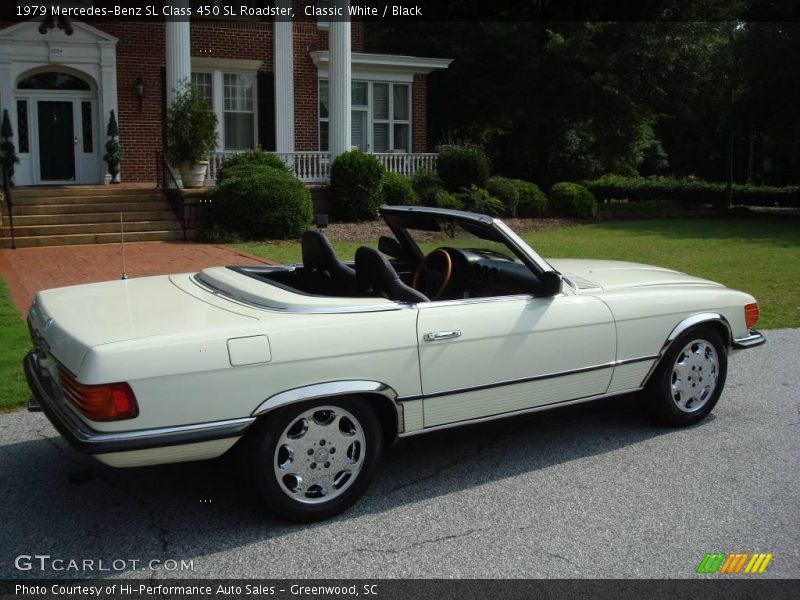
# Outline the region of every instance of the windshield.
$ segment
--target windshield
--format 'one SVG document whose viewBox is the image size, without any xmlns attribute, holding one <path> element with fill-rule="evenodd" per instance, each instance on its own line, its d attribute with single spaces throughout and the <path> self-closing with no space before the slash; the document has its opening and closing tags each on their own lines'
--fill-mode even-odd
<svg viewBox="0 0 800 600">
<path fill-rule="evenodd" d="M 464 250 L 468 250 L 485 258 L 504 260 L 519 263 L 520 261 L 505 243 L 499 242 L 485 237 L 490 230 L 469 224 L 442 218 L 432 218 L 418 224 L 412 223 L 405 223 L 405 229 L 423 253 L 427 254 L 434 249 L 445 246 Z"/>
</svg>

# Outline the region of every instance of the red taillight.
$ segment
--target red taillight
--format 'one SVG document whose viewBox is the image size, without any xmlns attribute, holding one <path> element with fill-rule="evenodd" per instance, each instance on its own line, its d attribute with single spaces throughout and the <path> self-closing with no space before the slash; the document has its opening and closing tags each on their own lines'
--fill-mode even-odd
<svg viewBox="0 0 800 600">
<path fill-rule="evenodd" d="M 750 330 L 755 325 L 758 320 L 760 315 L 759 308 L 757 303 L 751 303 L 744 306 L 744 308 L 746 329 Z"/>
<path fill-rule="evenodd" d="M 95 421 L 112 421 L 136 418 L 140 414 L 134 393 L 127 383 L 115 383 L 99 385 L 85 385 L 77 382 L 73 376 L 62 368 L 60 374 L 60 381 L 63 393 L 88 419 Z"/>
</svg>

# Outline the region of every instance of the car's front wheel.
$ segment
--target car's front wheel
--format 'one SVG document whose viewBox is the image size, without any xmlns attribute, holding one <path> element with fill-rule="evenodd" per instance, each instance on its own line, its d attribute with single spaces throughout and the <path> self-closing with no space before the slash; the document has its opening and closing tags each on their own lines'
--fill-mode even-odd
<svg viewBox="0 0 800 600">
<path fill-rule="evenodd" d="M 718 333 L 710 328 L 702 327 L 688 331 L 677 338 L 668 349 L 646 387 L 641 398 L 653 416 L 669 426 L 687 426 L 698 422 L 709 414 L 717 402 L 724 387 L 727 371 L 727 357 L 726 346 Z"/>
<path fill-rule="evenodd" d="M 252 446 L 255 482 L 268 508 L 283 518 L 300 522 L 308 522 L 331 517 L 350 507 L 364 492 L 373 476 L 383 449 L 381 426 L 377 414 L 366 403 L 353 399 L 334 399 L 289 406 L 266 416 Z"/>
</svg>

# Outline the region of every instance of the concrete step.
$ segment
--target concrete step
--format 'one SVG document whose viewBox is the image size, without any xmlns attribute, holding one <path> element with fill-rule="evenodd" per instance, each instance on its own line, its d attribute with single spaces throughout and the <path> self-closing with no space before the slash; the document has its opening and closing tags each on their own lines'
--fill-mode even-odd
<svg viewBox="0 0 800 600">
<path fill-rule="evenodd" d="M 83 234 L 25 237 L 16 239 L 17 248 L 34 247 L 108 243 L 120 243 L 120 237 L 118 233 L 101 233 L 99 234 Z M 130 233 L 125 236 L 126 242 L 173 241 L 183 241 L 183 230 L 171 231 L 151 231 Z M 0 241 L 0 247 L 10 248 L 11 244 L 10 239 L 3 237 Z M 186 232 L 189 239 L 195 239 L 195 232 Z"/>
<path fill-rule="evenodd" d="M 66 186 L 12 187 L 12 200 L 32 198 L 61 197 L 87 197 L 113 195 L 118 196 L 150 194 L 160 194 L 159 190 L 152 185 L 136 186 L 101 185 L 96 186 Z"/>
<path fill-rule="evenodd" d="M 94 213 L 120 213 L 154 211 L 165 211 L 170 210 L 169 203 L 162 199 L 157 201 L 110 202 L 98 203 L 60 204 L 26 205 L 14 205 L 13 213 L 15 217 L 25 215 L 60 215 Z"/>
<path fill-rule="evenodd" d="M 41 197 L 35 196 L 21 198 L 14 196 L 13 198 L 14 207 L 55 204 L 60 205 L 92 203 L 127 203 L 161 201 L 165 201 L 164 195 L 158 193 L 137 193 L 139 194 L 112 195 L 70 196 L 45 196 Z"/>
<path fill-rule="evenodd" d="M 18 240 L 25 237 L 34 237 L 81 234 L 116 234 L 119 239 L 120 231 L 119 223 L 111 222 L 107 223 L 71 224 L 47 225 L 19 226 L 15 225 L 14 235 Z M 181 230 L 181 225 L 174 219 L 163 221 L 149 221 L 125 222 L 125 232 L 126 240 L 129 235 L 140 232 L 159 231 L 170 231 Z M 10 227 L 1 227 L 0 234 L 3 238 L 10 237 Z"/>
<path fill-rule="evenodd" d="M 29 215 L 18 215 L 15 210 L 14 219 L 15 228 L 23 226 L 34 226 L 89 223 L 114 223 L 119 226 L 119 212 L 93 213 L 51 214 Z M 127 211 L 123 212 L 125 222 L 148 221 L 167 221 L 176 219 L 174 212 L 169 210 L 161 211 Z M 4 217 L 3 224 L 7 226 L 9 222 Z"/>
</svg>

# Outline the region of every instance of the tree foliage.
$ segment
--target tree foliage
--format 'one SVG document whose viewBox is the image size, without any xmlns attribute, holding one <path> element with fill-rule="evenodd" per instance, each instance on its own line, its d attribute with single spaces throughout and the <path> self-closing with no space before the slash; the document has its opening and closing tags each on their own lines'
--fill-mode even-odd
<svg viewBox="0 0 800 600">
<path fill-rule="evenodd" d="M 695 21 L 625 22 L 488 22 L 370 23 L 367 29 L 367 50 L 454 58 L 450 68 L 429 76 L 429 140 L 434 144 L 468 140 L 484 146 L 499 174 L 533 180 L 548 188 L 555 181 L 593 178 L 604 174 L 693 176 L 718 180 L 726 177 L 729 134 L 733 131 L 735 179 L 777 184 L 796 182 L 800 163 L 800 78 L 791 76 L 800 64 L 800 23 L 749 22 L 720 18 Z M 705 0 L 696 3 L 697 14 L 732 15 L 725 3 Z"/>
</svg>

